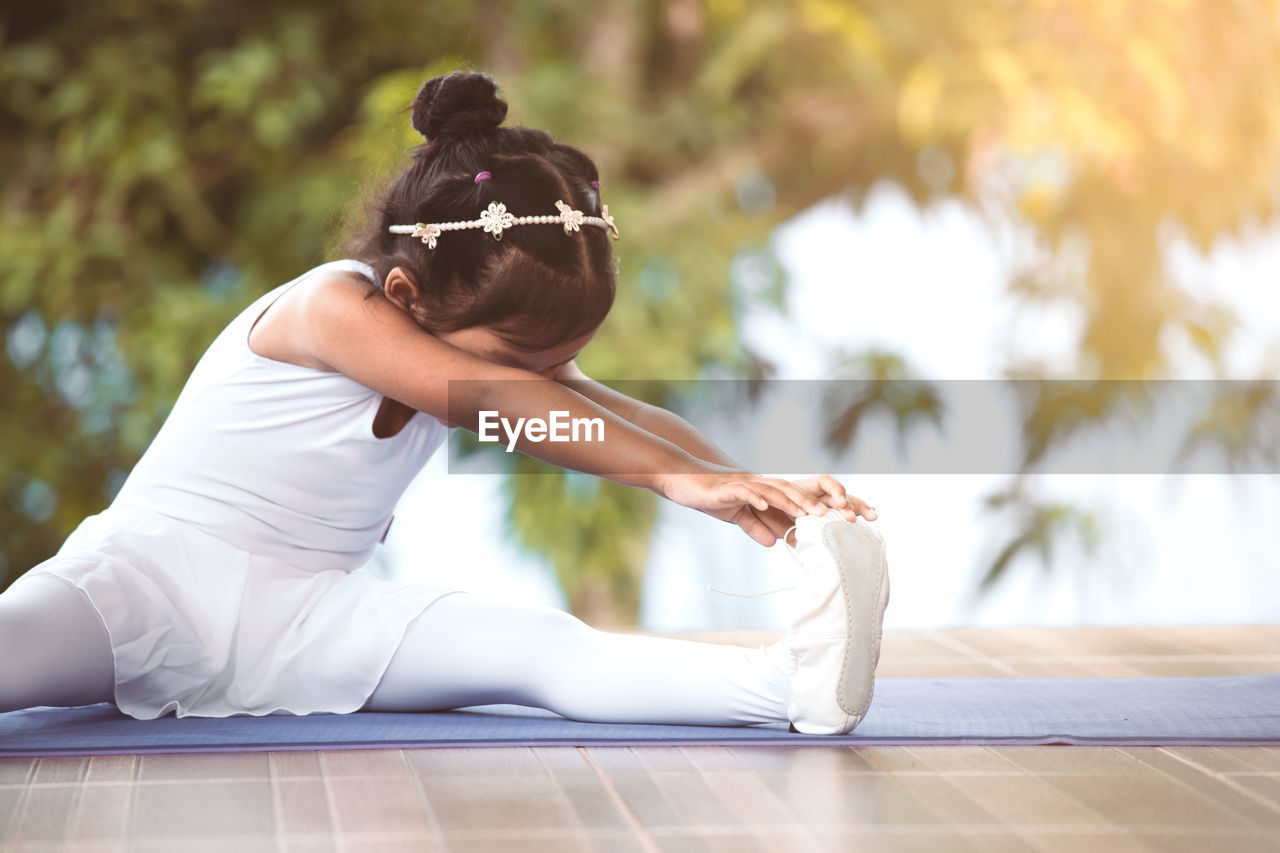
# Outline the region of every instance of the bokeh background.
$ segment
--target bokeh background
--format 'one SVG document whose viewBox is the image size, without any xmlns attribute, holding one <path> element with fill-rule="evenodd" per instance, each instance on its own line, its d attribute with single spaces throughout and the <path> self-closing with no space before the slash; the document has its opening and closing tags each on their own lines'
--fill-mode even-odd
<svg viewBox="0 0 1280 853">
<path fill-rule="evenodd" d="M 1048 476 L 1036 471 L 1056 446 L 1110 411 L 1106 393 L 1067 404 L 1049 398 L 1025 416 L 1020 470 L 982 477 L 892 477 L 833 471 L 879 508 L 891 551 L 895 593 L 885 625 L 1274 621 L 1280 618 L 1277 476 L 1238 473 L 1275 450 L 1280 364 L 1280 7 L 1266 0 L 863 0 L 660 0 L 513 2 L 134 0 L 96 4 L 51 1 L 0 9 L 0 524 L 0 588 L 52 553 L 80 519 L 105 507 L 162 422 L 194 363 L 219 330 L 257 295 L 330 258 L 366 201 L 418 142 L 404 111 L 424 78 L 464 67 L 493 72 L 511 105 L 510 122 L 544 128 L 592 153 L 623 234 L 617 307 L 579 363 L 597 379 L 793 378 L 930 378 L 1231 379 L 1187 439 L 1222 450 L 1220 477 Z M 406 495 L 391 536 L 368 570 L 554 603 L 597 623 L 676 629 L 770 624 L 778 598 L 731 600 L 706 592 L 707 583 L 752 593 L 785 578 L 785 555 L 758 547 L 733 529 L 628 488 L 567 472 L 515 477 L 538 466 L 515 457 L 508 477 L 465 473 L 466 443 L 457 440 Z M 894 398 L 870 407 L 907 441 L 930 401 Z M 795 442 L 857 435 L 816 413 L 795 425 Z"/>
</svg>

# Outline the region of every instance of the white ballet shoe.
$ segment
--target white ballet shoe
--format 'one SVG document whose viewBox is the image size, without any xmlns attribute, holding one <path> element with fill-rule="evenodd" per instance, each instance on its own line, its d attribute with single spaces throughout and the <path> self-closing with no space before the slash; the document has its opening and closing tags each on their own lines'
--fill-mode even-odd
<svg viewBox="0 0 1280 853">
<path fill-rule="evenodd" d="M 883 537 L 861 517 L 851 523 L 834 509 L 822 516 L 802 516 L 795 521 L 796 555 L 800 564 L 796 608 L 790 630 L 782 641 L 788 653 L 792 690 L 788 713 L 793 730 L 810 734 L 845 734 L 853 730 L 866 715 L 874 693 L 874 673 L 879 661 L 883 616 L 889 597 L 889 582 Z"/>
</svg>

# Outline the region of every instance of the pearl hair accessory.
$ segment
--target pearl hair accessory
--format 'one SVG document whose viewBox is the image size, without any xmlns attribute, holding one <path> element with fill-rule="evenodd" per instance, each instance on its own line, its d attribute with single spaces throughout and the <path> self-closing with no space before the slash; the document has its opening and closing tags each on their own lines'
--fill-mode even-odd
<svg viewBox="0 0 1280 853">
<path fill-rule="evenodd" d="M 407 225 L 391 225 L 389 231 L 396 234 L 407 234 L 420 239 L 430 249 L 436 249 L 438 237 L 444 232 L 481 228 L 484 232 L 493 234 L 495 240 L 500 240 L 504 231 L 517 225 L 540 224 L 561 224 L 566 234 L 578 232 L 582 225 L 593 225 L 608 230 L 616 240 L 620 235 L 606 204 L 602 205 L 600 217 L 586 215 L 559 200 L 554 204 L 559 212 L 555 215 L 527 216 L 516 217 L 508 211 L 503 203 L 491 202 L 477 220 Z"/>
</svg>

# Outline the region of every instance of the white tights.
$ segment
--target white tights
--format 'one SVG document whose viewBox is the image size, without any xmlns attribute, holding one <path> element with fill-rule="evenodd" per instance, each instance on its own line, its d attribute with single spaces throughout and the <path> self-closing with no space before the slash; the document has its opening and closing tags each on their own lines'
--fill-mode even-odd
<svg viewBox="0 0 1280 853">
<path fill-rule="evenodd" d="M 596 631 L 563 611 L 547 607 L 486 602 L 464 593 L 453 593 L 431 605 L 409 625 L 401 644 L 364 709 L 378 711 L 429 711 L 484 704 L 517 704 L 544 708 L 570 718 L 587 721 L 735 725 L 786 721 L 790 685 L 773 646 L 768 650 Z M 106 631 L 82 592 L 57 578 L 35 576 L 23 579 L 0 595 L 0 712 L 36 706 L 73 706 L 113 701 L 113 662 Z"/>
<path fill-rule="evenodd" d="M 730 725 L 786 721 L 790 682 L 776 657 L 777 651 L 598 631 L 568 614 L 550 607 L 493 603 L 457 592 L 434 603 L 413 622 L 365 709 L 384 711 L 435 710 L 485 704 L 517 704 L 548 709 L 566 717 L 582 721 Z"/>
<path fill-rule="evenodd" d="M 0 595 L 0 712 L 36 706 L 72 706 L 114 701 L 114 663 L 107 634 L 96 611 L 82 592 L 60 579 L 36 575 L 20 579 Z"/>
</svg>

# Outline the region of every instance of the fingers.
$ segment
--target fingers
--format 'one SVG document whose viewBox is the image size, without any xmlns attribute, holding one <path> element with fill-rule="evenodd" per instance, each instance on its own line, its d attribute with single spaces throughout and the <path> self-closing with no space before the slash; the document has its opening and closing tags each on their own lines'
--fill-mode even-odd
<svg viewBox="0 0 1280 853">
<path fill-rule="evenodd" d="M 740 482 L 727 484 L 733 497 L 750 507 L 763 512 L 769 510 L 769 502 L 765 497 L 759 494 L 748 484 Z"/>
<path fill-rule="evenodd" d="M 794 517 L 807 514 L 812 515 L 821 515 L 826 512 L 826 507 L 819 499 L 803 489 L 786 480 L 762 478 L 758 484 L 763 492 L 779 496 L 777 500 L 771 500 L 770 503 Z"/>
<path fill-rule="evenodd" d="M 877 518 L 877 514 L 876 510 L 864 501 L 854 496 L 848 496 L 847 500 L 849 504 L 856 513 L 869 520 L 873 520 Z"/>
<path fill-rule="evenodd" d="M 837 499 L 840 505 L 844 505 L 846 496 L 846 490 L 842 483 L 830 475 L 820 475 L 810 480 L 828 496 Z"/>
<path fill-rule="evenodd" d="M 843 484 L 831 475 L 819 475 L 802 481 L 801 486 L 821 493 L 821 499 L 829 506 L 838 510 L 851 522 L 859 515 L 871 521 L 877 518 L 877 510 L 858 497 L 848 494 Z"/>
<path fill-rule="evenodd" d="M 848 520 L 852 521 L 856 518 L 857 514 L 847 498 L 847 494 L 844 485 L 830 475 L 820 475 L 805 482 L 821 491 L 820 499 L 828 506 L 839 511 Z"/>
<path fill-rule="evenodd" d="M 762 478 L 748 482 L 741 481 L 727 484 L 731 493 L 737 500 L 758 511 L 765 512 L 772 506 L 777 508 L 793 516 L 808 514 L 811 507 L 820 506 L 816 500 L 802 491 L 793 488 L 785 490 Z M 797 497 L 808 506 L 803 506 L 795 499 Z M 795 498 L 788 492 L 796 492 Z"/>
<path fill-rule="evenodd" d="M 750 510 L 766 527 L 773 535 L 775 540 L 782 537 L 795 523 L 793 517 L 775 508 L 771 508 L 767 511 L 762 513 L 754 509 Z"/>
<path fill-rule="evenodd" d="M 771 532 L 770 528 L 750 509 L 739 514 L 736 520 L 741 529 L 745 532 L 755 541 L 765 547 L 771 547 L 776 541 L 778 536 Z"/>
<path fill-rule="evenodd" d="M 821 475 L 804 482 L 804 487 L 782 479 L 759 477 L 722 484 L 724 500 L 744 504 L 762 517 L 773 511 L 778 511 L 791 518 L 807 515 L 821 516 L 831 509 L 836 509 L 850 521 L 860 515 L 871 521 L 877 517 L 876 511 L 862 499 L 847 494 L 843 484 L 830 475 Z M 806 487 L 813 489 L 817 494 L 813 494 Z"/>
</svg>

